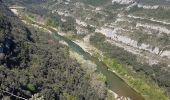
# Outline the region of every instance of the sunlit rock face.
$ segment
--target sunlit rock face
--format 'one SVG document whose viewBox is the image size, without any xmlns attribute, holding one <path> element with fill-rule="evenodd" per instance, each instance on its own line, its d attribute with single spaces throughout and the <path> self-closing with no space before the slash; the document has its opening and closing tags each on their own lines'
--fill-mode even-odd
<svg viewBox="0 0 170 100">
<path fill-rule="evenodd" d="M 166 58 L 170 59 L 170 51 L 166 50 L 162 52 L 161 55 L 163 57 L 168 57 Z"/>
<path fill-rule="evenodd" d="M 115 28 L 114 30 L 106 28 L 102 28 L 100 29 L 96 29 L 96 32 L 102 33 L 103 34 L 107 37 L 111 38 L 112 40 L 121 42 L 122 43 L 126 44 L 135 48 L 137 48 L 141 50 L 145 50 L 155 54 L 159 54 L 159 48 L 157 47 L 156 46 L 153 50 L 149 44 L 142 43 L 141 45 L 138 45 L 138 42 L 128 37 L 124 36 L 118 34 L 121 29 L 122 28 Z"/>
<path fill-rule="evenodd" d="M 170 34 L 170 30 L 165 27 L 160 26 L 152 24 L 146 24 L 138 23 L 137 22 L 136 27 L 141 27 L 145 28 L 149 30 L 154 30 L 158 31 L 162 33 Z"/>
<path fill-rule="evenodd" d="M 138 6 L 137 4 L 138 8 L 149 9 L 158 9 L 159 7 L 159 5 L 155 5 L 151 6 L 152 5 L 146 5 L 138 4 Z"/>
<path fill-rule="evenodd" d="M 112 0 L 113 5 L 114 3 L 125 4 L 129 4 L 135 2 L 135 0 Z"/>
</svg>

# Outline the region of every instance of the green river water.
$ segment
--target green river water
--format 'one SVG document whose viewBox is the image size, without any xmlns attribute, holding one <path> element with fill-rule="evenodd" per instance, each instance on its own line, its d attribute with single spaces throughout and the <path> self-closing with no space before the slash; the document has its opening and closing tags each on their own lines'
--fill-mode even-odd
<svg viewBox="0 0 170 100">
<path fill-rule="evenodd" d="M 144 100 L 144 98 L 138 93 L 133 89 L 123 80 L 114 73 L 112 71 L 108 70 L 108 68 L 104 63 L 93 57 L 88 53 L 84 51 L 81 47 L 69 39 L 65 37 L 58 34 L 57 31 L 54 30 L 50 28 L 50 32 L 51 31 L 54 33 L 53 36 L 55 39 L 62 40 L 66 42 L 68 44 L 69 48 L 78 53 L 78 54 L 83 56 L 86 60 L 89 60 L 93 62 L 97 65 L 97 70 L 103 74 L 105 77 L 106 75 L 106 81 L 108 85 L 110 90 L 111 90 L 118 94 L 118 95 L 128 97 L 133 100 Z"/>
<path fill-rule="evenodd" d="M 47 29 L 51 31 L 53 33 L 52 35 L 56 40 L 60 40 L 65 41 L 68 45 L 69 48 L 80 55 L 81 55 L 85 58 L 83 59 L 89 60 L 93 62 L 97 65 L 97 71 L 102 73 L 106 78 L 106 83 L 107 81 L 108 88 L 120 96 L 128 97 L 132 100 L 144 100 L 144 98 L 132 88 L 123 80 L 118 76 L 114 73 L 112 71 L 108 70 L 108 68 L 105 64 L 89 54 L 90 53 L 86 52 L 78 45 L 71 40 L 63 36 L 59 35 L 57 31 L 49 27 L 45 26 L 41 24 L 35 23 L 37 22 L 33 22 L 31 23 Z"/>
</svg>

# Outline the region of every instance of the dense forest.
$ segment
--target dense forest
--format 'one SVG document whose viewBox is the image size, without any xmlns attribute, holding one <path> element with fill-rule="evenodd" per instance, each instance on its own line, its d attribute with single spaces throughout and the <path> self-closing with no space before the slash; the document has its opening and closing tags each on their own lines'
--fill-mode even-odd
<svg viewBox="0 0 170 100">
<path fill-rule="evenodd" d="M 81 100 L 103 100 L 106 95 L 106 87 L 104 86 L 102 87 L 98 85 L 92 86 L 90 82 L 93 81 L 87 73 L 83 69 L 79 63 L 75 60 L 70 58 L 68 52 L 69 54 L 67 47 L 59 43 L 59 41 L 53 39 L 46 33 L 40 30 L 35 29 L 31 27 L 26 27 L 26 25 L 21 22 L 4 4 L 0 2 L 0 99 L 7 100 L 18 100 L 17 98 L 21 97 L 27 99 L 31 98 L 32 95 L 38 94 L 37 98 L 38 97 L 43 98 L 46 100 L 72 100 L 76 99 Z"/>
</svg>

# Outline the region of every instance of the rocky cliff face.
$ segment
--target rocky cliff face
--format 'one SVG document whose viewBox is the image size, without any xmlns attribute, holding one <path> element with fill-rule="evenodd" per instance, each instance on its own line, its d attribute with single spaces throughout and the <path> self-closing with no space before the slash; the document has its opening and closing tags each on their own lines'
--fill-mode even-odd
<svg viewBox="0 0 170 100">
<path fill-rule="evenodd" d="M 136 1 L 134 0 L 112 0 L 113 5 L 114 3 L 123 4 L 127 4 L 134 3 Z"/>
</svg>

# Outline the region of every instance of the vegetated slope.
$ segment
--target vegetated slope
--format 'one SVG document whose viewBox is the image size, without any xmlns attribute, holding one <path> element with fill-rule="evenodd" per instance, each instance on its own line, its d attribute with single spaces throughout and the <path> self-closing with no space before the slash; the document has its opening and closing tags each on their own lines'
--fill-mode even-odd
<svg viewBox="0 0 170 100">
<path fill-rule="evenodd" d="M 79 64 L 74 60 L 70 59 L 67 51 L 65 46 L 61 45 L 58 41 L 53 40 L 49 35 L 42 31 L 38 30 L 30 29 L 26 28 L 24 24 L 16 17 L 0 2 L 0 99 L 9 99 L 14 100 L 17 98 L 11 94 L 19 96 L 27 99 L 32 97 L 31 96 L 38 93 L 40 97 L 44 97 L 45 100 L 56 100 L 60 99 L 63 100 L 67 99 L 90 100 L 101 100 L 105 98 L 105 86 L 102 87 L 96 84 L 96 87 L 94 87 L 89 83 L 92 81 L 89 75 L 82 69 L 80 64 Z M 96 82 L 98 81 L 93 81 Z"/>
<path fill-rule="evenodd" d="M 89 4 L 95 6 L 101 6 L 108 3 L 111 3 L 111 0 L 78 0 L 86 4 Z"/>
<path fill-rule="evenodd" d="M 16 4 L 17 1 L 17 4 L 27 5 L 32 4 L 38 4 L 48 1 L 46 0 L 5 0 L 3 1 L 9 4 L 14 5 Z M 52 1 L 53 0 L 51 0 L 51 1 Z"/>
<path fill-rule="evenodd" d="M 170 3 L 170 1 L 168 0 L 137 0 L 140 2 L 138 3 L 146 4 L 151 5 L 149 4 L 154 5 L 169 5 Z"/>
<path fill-rule="evenodd" d="M 14 16 L 11 12 L 11 11 L 1 4 L 0 11 L 1 11 L 0 16 L 0 34 L 1 32 L 0 37 L 1 53 L 3 53 L 1 57 L 1 63 L 9 68 L 14 68 L 16 66 L 20 67 L 20 68 L 28 66 L 27 63 L 29 59 L 29 56 L 27 52 L 28 52 L 28 48 L 26 48 L 26 46 L 29 42 L 30 41 L 34 41 L 31 39 L 31 35 L 28 29 L 25 27 L 23 25 L 16 16 Z"/>
<path fill-rule="evenodd" d="M 60 27 L 64 26 L 64 30 L 67 29 L 70 31 L 70 28 L 65 28 L 70 25 L 72 27 L 73 31 L 75 27 L 72 26 L 76 25 L 76 18 L 83 22 L 87 24 L 91 24 L 95 26 L 99 27 L 104 27 L 106 30 L 104 33 L 110 34 L 109 31 L 107 32 L 107 28 L 111 29 L 113 28 L 115 29 L 110 31 L 116 31 L 114 34 L 118 35 L 118 38 L 115 38 L 116 41 L 122 45 L 122 43 L 130 47 L 134 47 L 128 43 L 129 39 L 137 42 L 137 47 L 141 48 L 143 43 L 144 48 L 141 53 L 145 53 L 145 44 L 149 44 L 148 48 L 152 51 L 156 50 L 158 46 L 160 49 L 165 47 L 169 45 L 169 34 L 166 34 L 167 32 L 161 29 L 168 29 L 166 25 L 159 23 L 156 21 L 152 20 L 152 18 L 159 21 L 160 20 L 168 20 L 169 10 L 164 8 L 160 6 L 159 8 L 152 9 L 152 4 L 146 3 L 139 2 L 139 6 L 141 3 L 143 7 L 138 7 L 138 5 L 134 5 L 131 9 L 127 10 L 129 5 L 114 4 L 110 4 L 110 6 L 103 6 L 107 8 L 100 7 L 97 10 L 95 6 L 99 6 L 105 4 L 104 0 L 100 0 L 103 3 L 95 2 L 99 0 L 77 0 L 69 2 L 65 1 L 59 3 L 58 1 L 47 0 L 48 2 L 41 5 L 34 3 L 30 4 L 33 8 L 29 7 L 28 9 L 32 12 L 37 14 L 41 16 L 46 15 L 43 17 L 47 17 L 47 25 L 56 27 Z M 141 58 L 131 53 L 124 51 L 128 49 L 120 48 L 116 46 L 109 44 L 97 39 L 95 36 L 92 44 L 96 44 L 98 49 L 104 52 L 104 54 L 112 58 L 117 60 L 126 65 L 131 65 L 134 71 L 138 73 L 138 74 L 143 73 L 147 76 L 153 79 L 161 88 L 166 88 L 170 92 L 169 75 L 170 77 L 169 71 L 169 67 L 165 64 L 156 64 L 158 60 L 152 62 L 155 58 L 153 53 L 153 56 L 146 55 L 150 59 L 145 61 L 145 57 Z M 57 16 L 61 13 L 65 13 L 58 17 L 64 19 L 74 16 L 74 23 L 63 24 L 59 23 L 60 21 Z M 139 85 L 133 84 L 140 87 L 142 91 L 147 94 L 148 92 Z M 52 15 L 55 17 L 48 17 L 47 14 L 43 14 L 46 10 L 50 16 Z M 133 15 L 141 18 L 130 17 L 130 19 L 128 15 Z M 149 66 L 148 62 L 153 64 L 155 65 Z M 124 40 L 120 39 L 123 35 Z M 153 7 L 157 1 L 155 0 Z M 97 33 L 96 37 L 97 36 L 101 37 Z M 100 5 L 93 5 L 97 3 Z M 111 39 L 106 38 L 110 41 Z M 89 1 L 89 3 L 84 1 Z M 158 27 L 156 29 L 153 27 Z M 89 33 L 91 32 L 87 32 L 87 35 Z M 112 36 L 109 38 L 114 38 Z M 133 49 L 130 51 L 133 52 Z M 120 40 L 118 40 L 119 36 Z M 152 0 L 147 0 L 150 1 Z M 157 0 L 160 1 L 162 0 Z M 134 42 L 129 42 L 132 43 Z M 165 57 L 166 60 L 166 56 Z"/>
<path fill-rule="evenodd" d="M 8 4 L 13 5 L 18 4 L 26 6 L 35 4 L 50 3 L 54 3 L 52 4 L 59 3 L 65 2 L 70 0 L 35 0 L 37 1 L 33 0 L 4 0 L 4 2 L 6 2 Z M 113 1 L 111 0 L 74 0 L 70 2 L 82 2 L 86 4 L 89 4 L 95 6 L 104 6 L 102 5 L 110 3 Z"/>
</svg>

